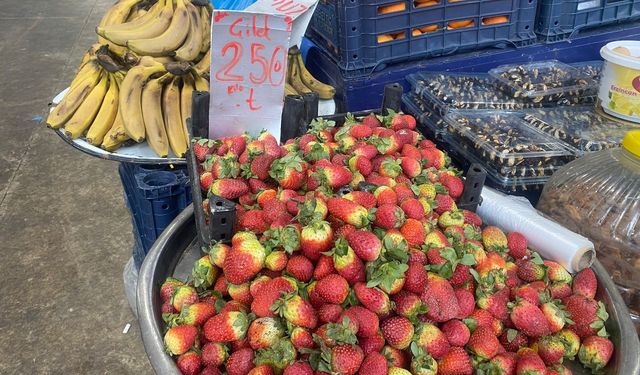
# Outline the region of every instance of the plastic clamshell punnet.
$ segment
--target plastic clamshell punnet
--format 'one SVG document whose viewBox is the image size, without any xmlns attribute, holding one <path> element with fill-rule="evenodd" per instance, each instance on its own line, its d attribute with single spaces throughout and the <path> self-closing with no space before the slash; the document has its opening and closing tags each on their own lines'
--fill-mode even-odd
<svg viewBox="0 0 640 375">
<path fill-rule="evenodd" d="M 201 255 L 201 251 L 196 244 L 196 233 L 193 206 L 189 206 L 172 222 L 158 239 L 145 260 L 139 275 L 137 298 L 140 327 L 144 344 L 150 363 L 157 374 L 168 375 L 181 375 L 174 361 L 164 350 L 163 337 L 163 326 L 159 291 L 161 284 L 167 277 L 172 276 L 184 279 L 189 274 L 194 263 Z M 640 363 L 638 359 L 640 345 L 626 307 L 609 276 L 597 260 L 592 267 L 597 276 L 599 284 L 597 297 L 603 301 L 610 315 L 606 327 L 616 348 L 610 363 L 602 372 L 606 375 L 631 375 L 640 373 Z M 591 373 L 574 361 L 564 362 L 572 371 L 574 375 L 587 375 Z"/>
</svg>

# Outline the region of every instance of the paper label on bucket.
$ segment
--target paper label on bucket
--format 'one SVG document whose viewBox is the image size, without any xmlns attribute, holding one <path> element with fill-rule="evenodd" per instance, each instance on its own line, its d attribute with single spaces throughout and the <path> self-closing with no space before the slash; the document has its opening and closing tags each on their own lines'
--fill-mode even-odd
<svg viewBox="0 0 640 375">
<path fill-rule="evenodd" d="M 626 67 L 609 62 L 607 62 L 603 74 L 599 96 L 602 107 L 604 111 L 618 117 L 637 122 L 640 121 L 640 72 Z"/>
</svg>

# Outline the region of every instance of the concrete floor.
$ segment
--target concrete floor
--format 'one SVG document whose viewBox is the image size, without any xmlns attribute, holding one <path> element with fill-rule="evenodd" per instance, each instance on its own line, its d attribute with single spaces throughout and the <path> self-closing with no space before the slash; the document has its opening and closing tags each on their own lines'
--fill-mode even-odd
<svg viewBox="0 0 640 375">
<path fill-rule="evenodd" d="M 132 237 L 129 215 L 125 207 L 117 170 L 117 163 L 89 157 L 73 149 L 38 122 L 38 116 L 45 116 L 50 99 L 69 84 L 84 50 L 95 41 L 94 29 L 105 10 L 114 0 L 3 0 L 0 9 L 0 51 L 5 65 L 0 74 L 0 374 L 148 374 L 152 372 L 144 351 L 136 321 L 126 302 L 122 278 L 123 267 L 131 255 Z M 127 322 L 133 325 L 127 334 L 122 333 Z"/>
</svg>

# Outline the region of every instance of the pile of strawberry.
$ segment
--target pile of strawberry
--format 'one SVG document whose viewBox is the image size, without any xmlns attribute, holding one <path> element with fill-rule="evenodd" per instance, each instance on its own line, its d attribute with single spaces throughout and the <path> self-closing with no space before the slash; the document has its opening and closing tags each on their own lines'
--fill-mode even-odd
<svg viewBox="0 0 640 375">
<path fill-rule="evenodd" d="M 493 226 L 483 226 L 481 218 L 473 212 L 457 209 L 456 202 L 464 188 L 457 171 L 449 167 L 446 155 L 414 130 L 416 121 L 411 116 L 393 113 L 385 117 L 349 118 L 339 130 L 326 121 L 313 121 L 310 132 L 281 146 L 268 132 L 255 139 L 245 135 L 216 141 L 200 140 L 193 146 L 202 167 L 200 179 L 204 191 L 237 201 L 237 231 L 230 244 L 214 243 L 196 263 L 189 283 L 170 278 L 161 286 L 162 312 L 168 327 L 164 337 L 167 352 L 177 357 L 177 366 L 184 374 L 275 375 L 360 374 L 364 375 L 499 374 L 571 374 L 561 362 L 577 357 L 584 366 L 596 372 L 607 364 L 614 349 L 603 325 L 608 317 L 603 304 L 595 300 L 597 280 L 589 268 L 572 277 L 559 263 L 544 261 L 527 247 L 527 239 L 517 232 L 507 234 Z"/>
</svg>

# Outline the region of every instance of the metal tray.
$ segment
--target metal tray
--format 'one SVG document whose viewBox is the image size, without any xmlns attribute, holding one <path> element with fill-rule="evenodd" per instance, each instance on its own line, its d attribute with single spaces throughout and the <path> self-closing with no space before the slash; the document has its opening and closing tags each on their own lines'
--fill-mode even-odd
<svg viewBox="0 0 640 375">
<path fill-rule="evenodd" d="M 161 304 L 159 291 L 161 284 L 167 277 L 172 276 L 183 279 L 190 274 L 192 265 L 202 255 L 197 243 L 193 205 L 190 205 L 169 225 L 158 239 L 145 259 L 139 274 L 137 294 L 137 303 L 138 317 L 144 346 L 151 365 L 157 374 L 181 375 L 174 361 L 164 350 L 163 337 L 163 324 L 161 316 Z M 604 302 L 610 315 L 606 327 L 616 348 L 613 358 L 602 374 L 610 374 L 629 375 L 640 374 L 640 362 L 638 358 L 640 346 L 629 312 L 611 279 L 600 263 L 596 261 L 592 266 L 599 280 L 598 298 Z M 571 361 L 565 363 L 575 375 L 587 375 L 591 373 L 582 368 L 579 363 Z"/>
</svg>

